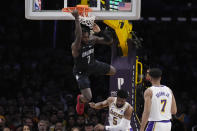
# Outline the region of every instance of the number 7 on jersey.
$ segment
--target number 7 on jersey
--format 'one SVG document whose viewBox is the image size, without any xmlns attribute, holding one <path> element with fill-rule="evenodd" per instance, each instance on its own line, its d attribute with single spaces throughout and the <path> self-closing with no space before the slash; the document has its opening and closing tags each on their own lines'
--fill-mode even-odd
<svg viewBox="0 0 197 131">
<path fill-rule="evenodd" d="M 88 65 L 90 62 L 90 56 L 87 56 L 88 61 Z"/>
<path fill-rule="evenodd" d="M 167 101 L 166 99 L 162 99 L 161 102 L 161 104 L 163 104 L 161 111 L 163 114 L 165 111 L 165 109 Z"/>
</svg>

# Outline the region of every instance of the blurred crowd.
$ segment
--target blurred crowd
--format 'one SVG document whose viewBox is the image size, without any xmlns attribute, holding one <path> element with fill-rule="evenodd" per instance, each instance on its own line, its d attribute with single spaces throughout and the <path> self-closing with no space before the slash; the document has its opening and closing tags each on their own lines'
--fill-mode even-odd
<svg viewBox="0 0 197 131">
<path fill-rule="evenodd" d="M 70 55 L 66 55 L 64 49 L 33 49 L 11 48 L 1 48 L 0 69 L 1 74 L 0 79 L 1 94 L 0 99 L 0 130 L 9 128 L 13 131 L 19 131 L 27 127 L 32 131 L 44 131 L 48 130 L 53 131 L 70 131 L 74 127 L 80 128 L 78 130 L 93 131 L 93 126 L 99 123 L 104 123 L 106 118 L 107 112 L 106 110 L 97 111 L 91 108 L 87 105 L 85 114 L 81 116 L 78 116 L 75 111 L 76 100 L 76 96 L 79 92 L 77 85 L 73 77 L 72 72 L 72 59 Z M 97 91 L 95 98 L 92 100 L 99 101 L 104 100 L 108 93 L 107 89 L 99 89 L 100 87 L 98 84 L 93 90 Z M 97 82 L 101 82 L 103 79 L 96 78 Z M 97 84 L 93 83 L 93 86 Z M 104 90 L 107 93 L 103 93 Z M 103 94 L 104 96 L 100 95 Z"/>
<path fill-rule="evenodd" d="M 100 123 L 104 124 L 107 113 L 106 111 L 101 111 L 95 110 L 91 108 L 86 107 L 86 113 L 80 116 L 76 115 L 75 108 L 75 99 L 74 95 L 69 93 L 65 91 L 60 91 L 56 88 L 52 87 L 46 90 L 44 88 L 41 92 L 32 90 L 31 88 L 26 88 L 23 92 L 19 92 L 12 96 L 14 97 L 6 97 L 0 96 L 0 130 L 7 131 L 9 130 L 14 131 L 53 131 L 71 131 L 75 126 L 78 130 L 83 131 L 93 131 L 94 124 Z"/>
<path fill-rule="evenodd" d="M 99 115 L 104 116 L 105 119 L 105 112 L 101 114 L 101 113 L 90 108 L 89 108 L 87 112 L 88 113 L 83 116 L 77 116 L 75 112 L 75 108 L 74 103 L 73 103 L 68 106 L 64 98 L 60 98 L 56 96 L 49 95 L 46 100 L 42 100 L 40 93 L 36 92 L 32 94 L 34 95 L 35 93 L 35 97 L 29 97 L 25 100 L 22 94 L 19 93 L 16 99 L 11 99 L 7 100 L 7 99 L 2 97 L 1 100 L 0 112 L 1 114 L 0 118 L 1 120 L 0 125 L 1 129 L 3 129 L 7 127 L 14 131 L 14 130 L 19 131 L 23 130 L 24 131 L 24 126 L 28 126 L 28 128 L 32 131 L 70 131 L 73 127 L 77 127 L 81 129 L 79 130 L 92 131 L 93 129 L 93 125 L 97 124 L 100 120 L 101 117 L 97 116 Z M 73 95 L 69 95 L 65 97 L 68 98 L 73 101 L 72 96 Z M 40 101 L 39 99 L 40 96 Z"/>
</svg>

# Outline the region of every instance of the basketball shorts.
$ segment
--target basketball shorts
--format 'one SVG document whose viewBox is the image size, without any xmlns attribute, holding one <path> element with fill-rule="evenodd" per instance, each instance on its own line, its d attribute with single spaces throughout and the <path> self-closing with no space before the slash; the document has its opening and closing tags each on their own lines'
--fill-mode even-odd
<svg viewBox="0 0 197 131">
<path fill-rule="evenodd" d="M 171 121 L 169 120 L 165 120 L 163 121 L 149 121 L 147 127 L 145 131 L 171 131 Z"/>
<path fill-rule="evenodd" d="M 94 75 L 103 75 L 107 74 L 110 70 L 110 65 L 107 64 L 96 60 L 93 64 L 87 66 L 85 70 L 84 69 L 82 70 L 75 67 L 77 66 L 74 66 L 73 71 L 73 73 L 77 81 L 78 85 L 80 89 L 90 88 L 90 81 L 88 77 L 93 74 Z"/>
</svg>

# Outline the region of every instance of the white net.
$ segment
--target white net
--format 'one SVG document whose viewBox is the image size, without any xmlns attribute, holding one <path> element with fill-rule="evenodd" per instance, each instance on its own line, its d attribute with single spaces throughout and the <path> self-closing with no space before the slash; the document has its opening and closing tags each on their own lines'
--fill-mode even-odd
<svg viewBox="0 0 197 131">
<path fill-rule="evenodd" d="M 84 15 L 83 16 L 79 16 L 79 19 L 80 23 L 84 25 L 90 27 L 88 28 L 92 29 L 94 24 L 95 16 L 93 16 L 87 15 L 89 16 Z"/>
</svg>

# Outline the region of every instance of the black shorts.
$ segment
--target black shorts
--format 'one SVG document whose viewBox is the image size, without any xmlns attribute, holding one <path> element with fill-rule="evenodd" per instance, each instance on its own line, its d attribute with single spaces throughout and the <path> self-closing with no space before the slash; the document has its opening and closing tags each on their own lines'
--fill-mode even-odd
<svg viewBox="0 0 197 131">
<path fill-rule="evenodd" d="M 89 65 L 82 70 L 83 69 L 79 69 L 75 67 L 77 66 L 74 66 L 73 71 L 73 73 L 78 83 L 79 88 L 81 89 L 90 88 L 90 81 L 88 77 L 93 74 L 94 75 L 106 75 L 110 70 L 110 65 L 107 64 L 99 61 L 95 61 L 93 64 Z"/>
</svg>

